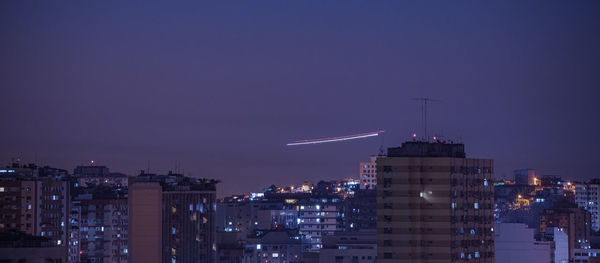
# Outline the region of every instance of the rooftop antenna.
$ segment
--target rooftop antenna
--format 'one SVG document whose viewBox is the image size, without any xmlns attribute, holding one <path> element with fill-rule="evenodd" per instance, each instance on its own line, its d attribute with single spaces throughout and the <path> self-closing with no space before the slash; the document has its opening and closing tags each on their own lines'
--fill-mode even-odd
<svg viewBox="0 0 600 263">
<path fill-rule="evenodd" d="M 426 142 L 429 142 L 428 131 L 427 127 L 428 125 L 428 112 L 427 114 L 428 106 L 428 102 L 432 101 L 433 102 L 440 102 L 440 100 L 438 100 L 426 97 L 422 97 L 418 98 L 413 98 L 413 100 L 416 100 L 421 102 L 421 110 L 422 124 L 424 128 L 424 133 Z"/>
<path fill-rule="evenodd" d="M 381 146 L 380 144 L 379 152 L 378 156 L 385 156 L 385 153 L 384 142 L 385 144 L 384 137 L 385 139 L 384 135 L 386 134 L 382 133 L 381 140 Z"/>
</svg>

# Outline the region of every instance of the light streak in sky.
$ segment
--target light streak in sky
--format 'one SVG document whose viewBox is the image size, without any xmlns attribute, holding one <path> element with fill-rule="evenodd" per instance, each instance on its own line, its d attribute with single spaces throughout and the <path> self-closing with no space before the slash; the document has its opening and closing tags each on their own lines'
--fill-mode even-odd
<svg viewBox="0 0 600 263">
<path fill-rule="evenodd" d="M 386 132 L 382 130 L 378 131 L 359 134 L 350 135 L 335 137 L 323 138 L 319 139 L 315 139 L 299 140 L 285 145 L 289 146 L 303 145 L 310 144 L 317 144 L 322 143 L 335 142 L 349 140 L 365 138 L 377 136 L 380 134 Z"/>
</svg>

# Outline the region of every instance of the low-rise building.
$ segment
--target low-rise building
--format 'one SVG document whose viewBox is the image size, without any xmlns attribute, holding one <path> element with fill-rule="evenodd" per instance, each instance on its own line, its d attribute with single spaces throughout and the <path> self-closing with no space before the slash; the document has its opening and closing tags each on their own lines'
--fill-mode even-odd
<svg viewBox="0 0 600 263">
<path fill-rule="evenodd" d="M 340 232 L 333 235 L 325 236 L 323 239 L 323 247 L 320 251 L 319 256 L 319 262 L 352 263 L 372 263 L 376 262 L 377 250 L 377 244 L 376 229 L 353 232 Z"/>
</svg>

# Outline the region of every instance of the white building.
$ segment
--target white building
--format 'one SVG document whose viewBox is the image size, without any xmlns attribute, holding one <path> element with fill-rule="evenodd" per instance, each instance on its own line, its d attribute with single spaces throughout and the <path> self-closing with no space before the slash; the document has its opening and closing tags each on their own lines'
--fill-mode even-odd
<svg viewBox="0 0 600 263">
<path fill-rule="evenodd" d="M 534 229 L 528 228 L 526 224 L 510 223 L 495 224 L 495 262 L 526 263 L 530 263 L 534 262 L 539 263 L 551 263 L 553 256 L 553 241 L 536 241 L 534 238 Z"/>
<path fill-rule="evenodd" d="M 569 263 L 569 246 L 568 235 L 563 231 L 565 230 L 555 227 L 547 228 L 546 233 L 546 240 L 554 240 L 554 250 L 553 255 L 554 259 L 554 263 Z"/>
<path fill-rule="evenodd" d="M 377 184 L 376 173 L 376 162 L 377 156 L 371 156 L 369 162 L 361 162 L 360 165 L 359 177 L 360 183 L 360 189 L 371 189 L 375 188 Z"/>
<path fill-rule="evenodd" d="M 298 225 L 300 233 L 307 239 L 311 239 L 311 251 L 319 251 L 322 246 L 322 237 L 328 235 L 332 235 L 339 231 L 342 231 L 341 222 L 338 221 L 339 212 L 337 204 L 314 204 L 298 205 Z"/>
</svg>

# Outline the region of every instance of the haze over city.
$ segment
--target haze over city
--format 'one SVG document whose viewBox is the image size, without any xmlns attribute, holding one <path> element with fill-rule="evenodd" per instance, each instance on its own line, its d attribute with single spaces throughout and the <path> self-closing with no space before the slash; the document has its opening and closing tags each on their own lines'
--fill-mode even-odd
<svg viewBox="0 0 600 263">
<path fill-rule="evenodd" d="M 4 164 L 19 156 L 27 162 L 70 168 L 93 161 L 132 176 L 149 166 L 151 171 L 164 172 L 180 167 L 189 176 L 222 179 L 219 195 L 259 190 L 273 183 L 287 185 L 304 181 L 356 176 L 356 163 L 378 152 L 382 138 L 291 148 L 284 145 L 292 140 L 343 135 L 385 129 L 384 146 L 396 146 L 420 130 L 420 104 L 411 98 L 428 96 L 442 101 L 429 104 L 429 132 L 465 143 L 469 155 L 495 159 L 497 179 L 510 176 L 513 170 L 525 167 L 535 168 L 541 173 L 584 179 L 597 175 L 595 161 L 600 143 L 595 138 L 600 131 L 597 115 L 600 111 L 597 88 L 600 83 L 600 29 L 597 17 L 599 2 L 579 1 L 566 5 L 559 1 L 497 2 L 346 2 L 342 5 L 326 2 L 182 3 L 170 6 L 152 2 L 25 2 L 3 1 L 0 5 L 0 85 L 3 89 L 0 116 L 3 121 L 0 158 Z"/>
</svg>

